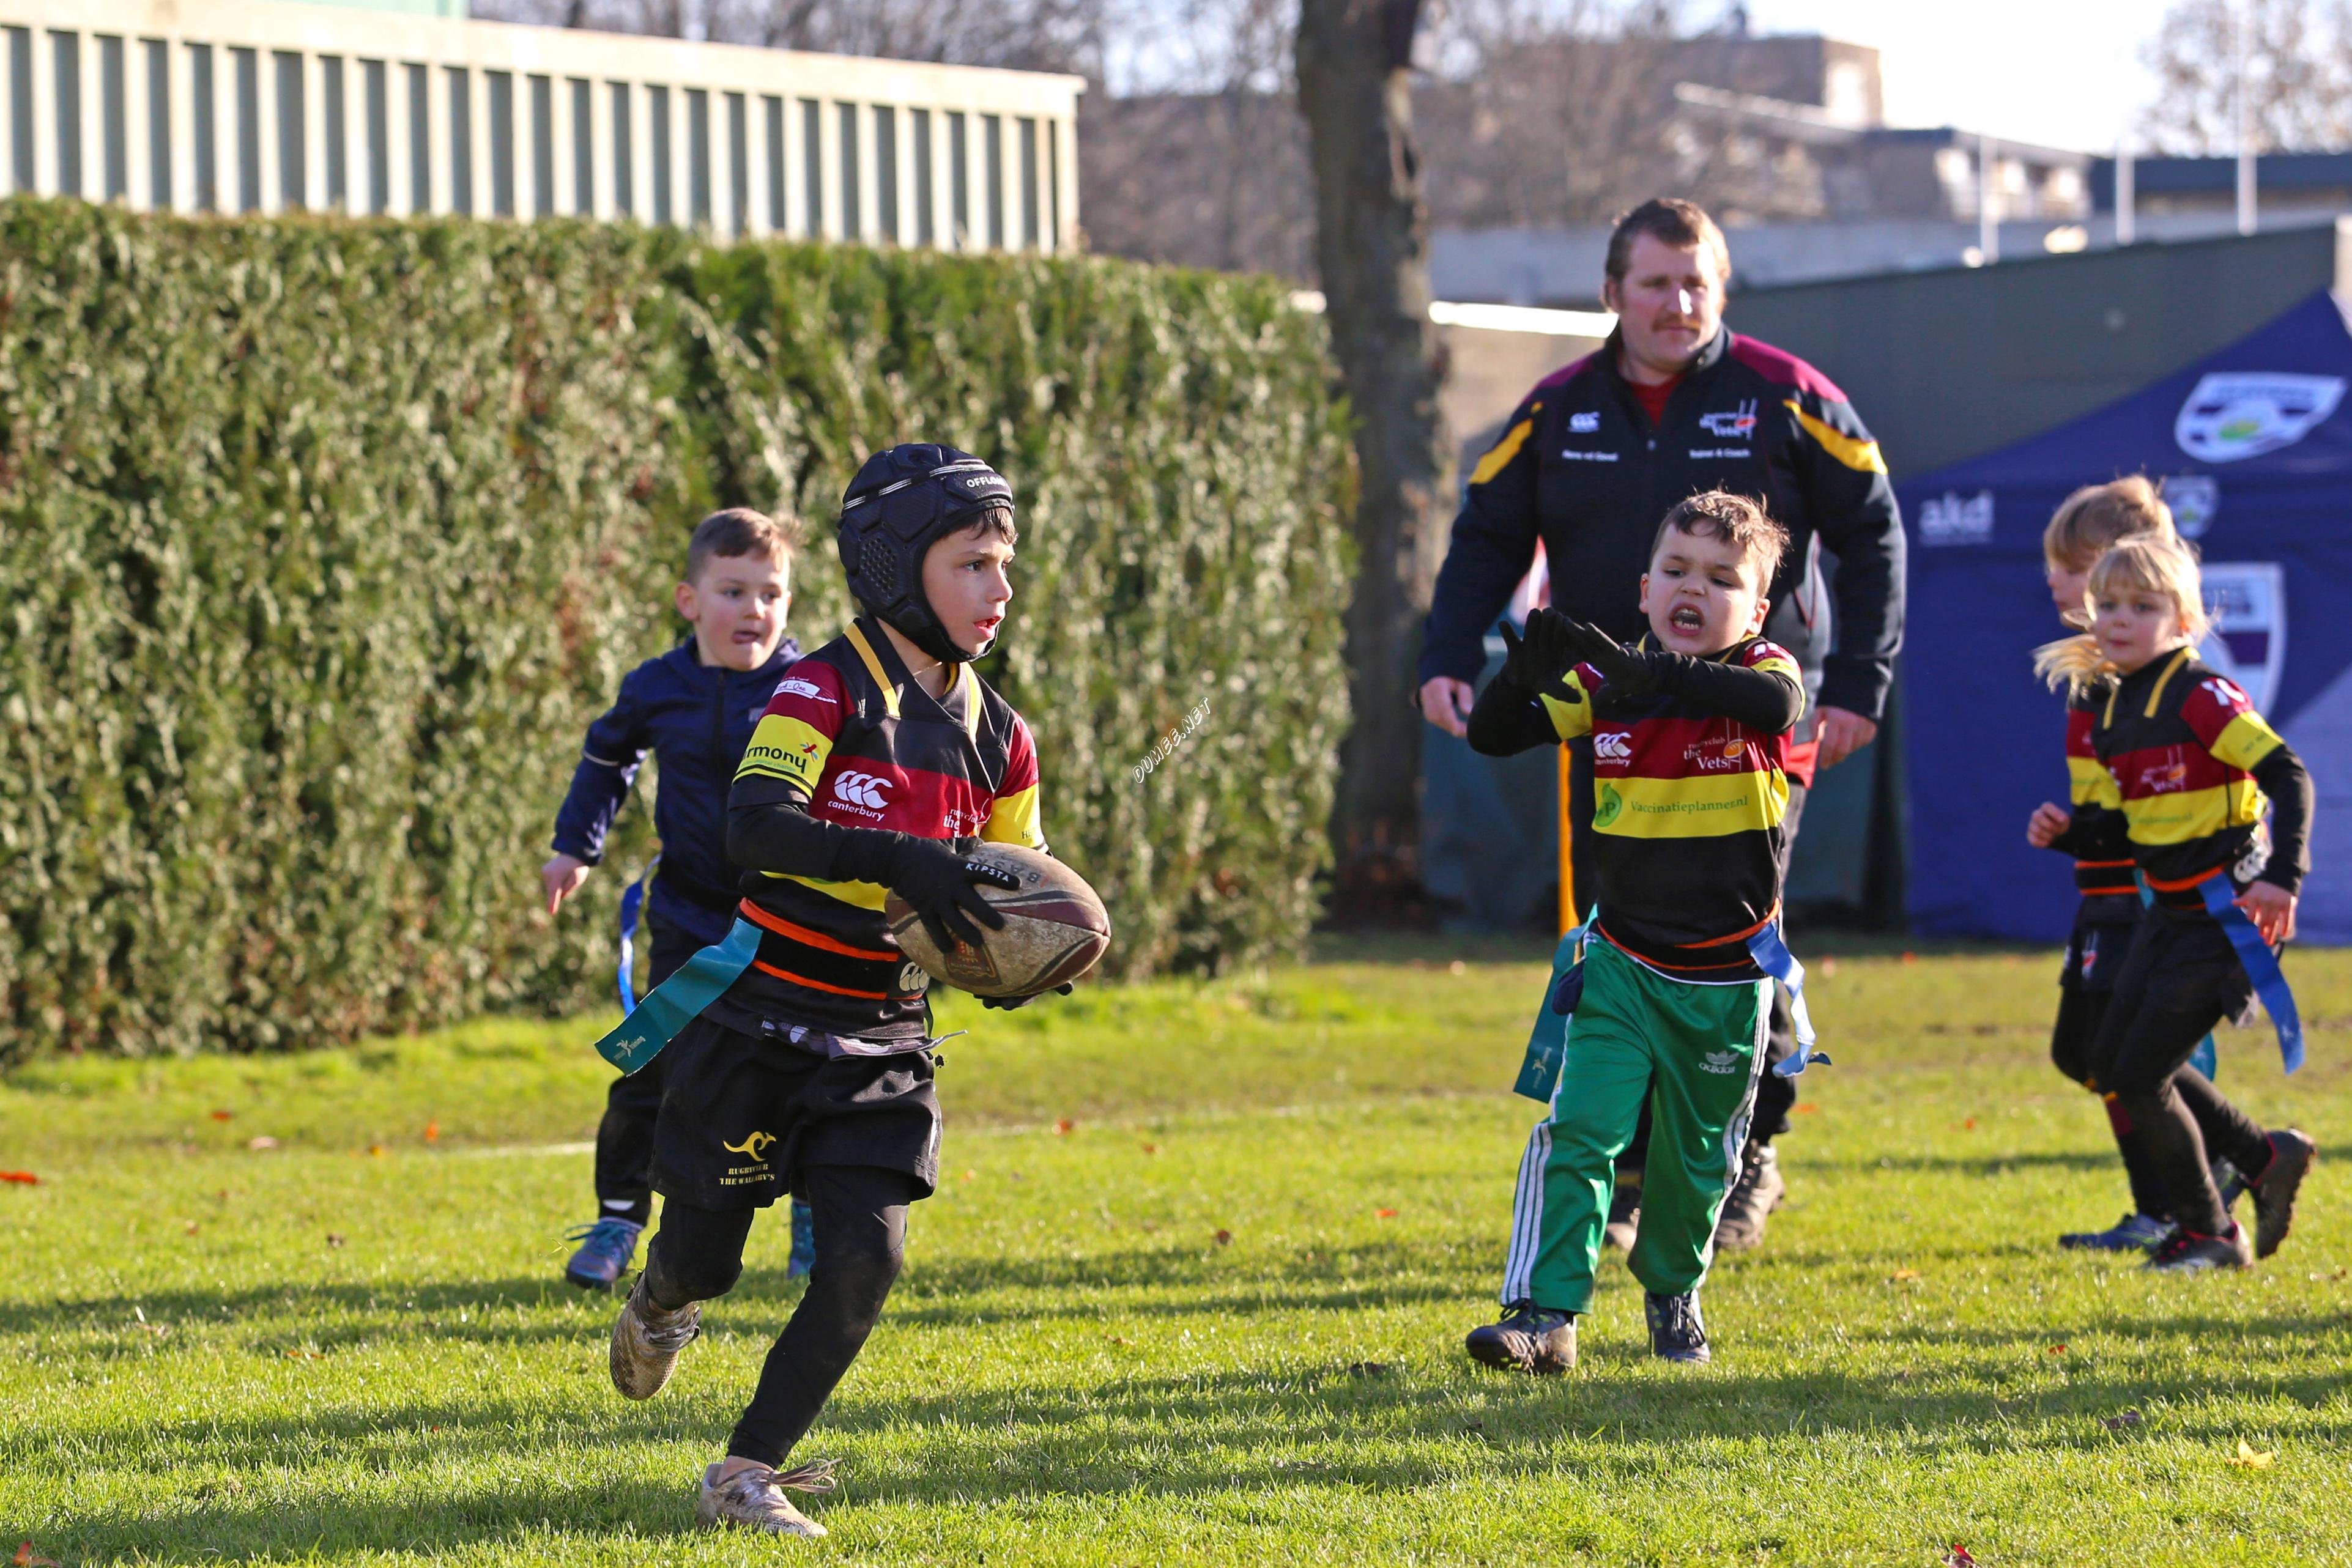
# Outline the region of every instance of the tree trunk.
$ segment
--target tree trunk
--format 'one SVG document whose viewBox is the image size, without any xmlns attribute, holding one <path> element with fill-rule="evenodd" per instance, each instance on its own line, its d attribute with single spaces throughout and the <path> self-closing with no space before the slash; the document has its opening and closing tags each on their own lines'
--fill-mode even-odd
<svg viewBox="0 0 2352 1568">
<path fill-rule="evenodd" d="M 1359 915 L 1418 899 L 1417 833 L 1420 728 L 1414 675 L 1420 625 L 1434 569 L 1447 465 L 1438 429 L 1436 340 L 1428 319 L 1427 222 L 1418 152 L 1412 134 L 1409 65 L 1420 0 L 1303 0 L 1296 53 L 1299 106 L 1307 124 L 1318 219 L 1317 255 L 1332 340 L 1356 419 L 1361 491 L 1354 530 L 1360 553 L 1348 628 L 1354 723 L 1343 747 L 1336 824 L 1339 906 Z"/>
</svg>

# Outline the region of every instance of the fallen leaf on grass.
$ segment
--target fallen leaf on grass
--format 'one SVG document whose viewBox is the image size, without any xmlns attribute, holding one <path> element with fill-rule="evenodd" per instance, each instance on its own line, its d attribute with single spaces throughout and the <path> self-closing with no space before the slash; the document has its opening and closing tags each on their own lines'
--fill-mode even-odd
<svg viewBox="0 0 2352 1568">
<path fill-rule="evenodd" d="M 1074 1131 L 1076 1124 L 1071 1118 L 1061 1118 L 1055 1123 L 1053 1130 L 1056 1135 L 1066 1135 Z"/>
<path fill-rule="evenodd" d="M 323 1358 L 321 1353 L 310 1349 L 298 1348 L 290 1348 L 284 1352 L 286 1358 L 302 1360 L 318 1360 Z"/>
<path fill-rule="evenodd" d="M 1820 1113 L 1821 1109 L 1817 1103 L 1802 1102 L 1794 1106 L 1794 1113 L 1801 1114 L 1816 1114 Z"/>
<path fill-rule="evenodd" d="M 247 1147 L 250 1150 L 260 1152 L 275 1150 L 279 1147 L 279 1141 L 274 1137 L 265 1134 L 255 1136 L 247 1141 Z"/>
<path fill-rule="evenodd" d="M 55 1560 L 34 1554 L 32 1542 L 28 1540 L 22 1542 L 10 1562 L 14 1568 L 60 1568 Z"/>
<path fill-rule="evenodd" d="M 429 1143 L 437 1141 L 439 1134 L 437 1120 L 428 1120 L 423 1134 L 425 1141 Z"/>
<path fill-rule="evenodd" d="M 30 1186 L 40 1184 L 37 1175 L 28 1171 L 0 1171 L 0 1182 L 5 1182 Z"/>
<path fill-rule="evenodd" d="M 1159 1151 L 1158 1145 L 1151 1143 L 1143 1143 L 1139 1146 L 1142 1153 L 1148 1155 L 1156 1155 Z"/>
<path fill-rule="evenodd" d="M 1900 955 L 1900 962 L 1905 965 L 1915 965 L 1917 961 L 1917 955 L 1914 952 L 1906 951 Z"/>
<path fill-rule="evenodd" d="M 194 1221 L 187 1221 L 185 1225 L 186 1233 L 192 1237 L 199 1233 L 199 1223 Z"/>
<path fill-rule="evenodd" d="M 1964 1545 L 1959 1543 L 1954 1543 L 1942 1561 L 1945 1568 L 1976 1568 L 1976 1561 Z M 1906 960 L 1911 956 L 1906 954 Z"/>
<path fill-rule="evenodd" d="M 1106 1334 L 1106 1340 L 1110 1343 L 1116 1345 L 1131 1345 L 1133 1342 L 1129 1338 L 1114 1334 Z"/>
<path fill-rule="evenodd" d="M 2063 1355 L 2069 1353 L 2069 1345 L 2064 1343 L 2059 1343 L 2047 1347 L 2046 1354 L 2053 1355 Z"/>
<path fill-rule="evenodd" d="M 1393 1207 L 1379 1207 L 1374 1210 L 1377 1218 L 1385 1219 L 1395 1218 L 1399 1212 Z"/>
<path fill-rule="evenodd" d="M 2111 1431 L 2124 1430 L 2145 1424 L 2145 1417 L 2136 1408 L 2102 1420 L 2103 1427 Z"/>
<path fill-rule="evenodd" d="M 346 1245 L 346 1238 L 341 1234 L 330 1232 L 326 1236 L 326 1244 L 331 1249 L 340 1249 Z"/>
<path fill-rule="evenodd" d="M 209 1113 L 210 1119 L 216 1122 L 226 1123 L 233 1119 L 234 1113 L 225 1109 L 215 1109 Z"/>
<path fill-rule="evenodd" d="M 1914 1269 L 1897 1269 L 1890 1278 L 1891 1282 L 1905 1283 L 1915 1281 L 1922 1278 L 1921 1272 Z"/>
<path fill-rule="evenodd" d="M 1216 1245 L 1223 1246 L 1230 1245 L 1234 1238 L 1229 1229 L 1220 1228 L 1214 1234 L 1213 1239 Z"/>
<path fill-rule="evenodd" d="M 1962 1130 L 1973 1131 L 1977 1124 L 1977 1120 L 1973 1116 L 1965 1119 L 1962 1124 Z"/>
<path fill-rule="evenodd" d="M 965 1169 L 961 1176 L 961 1180 L 967 1182 L 976 1179 L 976 1171 L 970 1169 Z"/>
<path fill-rule="evenodd" d="M 1825 956 L 1819 960 L 1816 967 L 1818 972 L 1824 977 L 1834 977 L 1837 967 L 1837 962 L 1834 957 Z"/>
<path fill-rule="evenodd" d="M 371 1157 L 383 1158 L 386 1152 L 384 1146 L 379 1143 L 372 1143 L 369 1146 L 368 1153 Z"/>
<path fill-rule="evenodd" d="M 2225 1461 L 2232 1466 L 2252 1469 L 2265 1469 L 2272 1467 L 2275 1456 L 2274 1452 L 2260 1452 L 2253 1449 L 2242 1438 L 2238 1441 L 2236 1453 Z"/>
</svg>

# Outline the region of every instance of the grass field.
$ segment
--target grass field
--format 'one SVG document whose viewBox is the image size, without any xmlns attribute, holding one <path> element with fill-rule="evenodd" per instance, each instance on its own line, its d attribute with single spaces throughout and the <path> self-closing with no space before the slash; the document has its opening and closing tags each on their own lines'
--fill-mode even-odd
<svg viewBox="0 0 2352 1568">
<path fill-rule="evenodd" d="M 781 1220 L 756 1231 L 747 1276 L 655 1402 L 624 1402 L 604 1373 L 611 1304 L 561 1284 L 562 1229 L 589 1212 L 587 1151 L 604 1075 L 585 1047 L 602 1024 L 504 1021 L 308 1057 L 47 1063 L 0 1080 L 0 1166 L 40 1178 L 0 1186 L 0 1546 L 66 1563 L 242 1560 L 652 1564 L 814 1559 L 862 1563 L 1940 1563 L 1957 1542 L 1980 1563 L 2352 1562 L 2352 1227 L 2341 1195 L 2352 1142 L 2352 953 L 2290 956 L 2312 1034 L 2311 1066 L 2284 1081 L 2266 1031 L 2226 1035 L 2222 1082 L 2263 1121 L 2305 1125 L 2325 1154 L 2286 1250 L 2242 1277 L 2152 1281 L 2121 1260 L 2057 1254 L 2052 1236 L 2125 1207 L 2101 1116 L 2045 1063 L 2053 959 L 2044 955 L 1865 956 L 1812 940 L 1814 1013 L 1839 1065 L 1809 1075 L 1784 1158 L 1794 1189 L 1762 1252 L 1723 1261 L 1706 1295 L 1717 1364 L 1671 1370 L 1646 1358 L 1638 1290 L 1612 1260 L 1576 1375 L 1541 1383 L 1475 1369 L 1459 1338 L 1491 1313 L 1517 1156 L 1536 1107 L 1507 1094 L 1541 975 L 1539 955 L 1423 946 L 1225 982 L 1093 991 L 1007 1019 L 970 1009 L 940 1076 L 950 1116 L 942 1192 L 915 1212 L 908 1269 L 875 1339 L 804 1450 L 841 1459 L 845 1489 L 818 1508 L 833 1536 L 814 1545 L 691 1532 L 691 1479 L 718 1452 L 768 1343 L 793 1306 Z"/>
</svg>

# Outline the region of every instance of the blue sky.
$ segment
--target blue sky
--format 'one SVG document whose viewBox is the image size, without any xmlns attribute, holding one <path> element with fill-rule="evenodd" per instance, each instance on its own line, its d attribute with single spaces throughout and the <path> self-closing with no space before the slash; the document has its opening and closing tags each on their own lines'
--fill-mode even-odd
<svg viewBox="0 0 2352 1568">
<path fill-rule="evenodd" d="M 1964 6 L 1920 0 L 1748 0 L 1752 26 L 1759 32 L 1814 32 L 1880 48 L 1889 121 L 1900 125 L 1955 125 L 2038 143 L 2100 152 L 2111 150 L 2154 94 L 2153 81 L 2139 60 L 2143 46 L 2156 35 L 2167 7 L 2162 0 L 1973 0 Z"/>
</svg>

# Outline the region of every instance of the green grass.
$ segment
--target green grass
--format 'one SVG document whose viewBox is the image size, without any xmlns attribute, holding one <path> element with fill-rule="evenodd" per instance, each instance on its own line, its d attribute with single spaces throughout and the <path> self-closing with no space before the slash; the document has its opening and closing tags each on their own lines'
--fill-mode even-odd
<svg viewBox="0 0 2352 1568">
<path fill-rule="evenodd" d="M 656 1401 L 622 1401 L 603 1371 L 610 1308 L 559 1283 L 562 1228 L 588 1212 L 586 1152 L 604 1075 L 585 1047 L 604 1020 L 488 1023 L 299 1058 L 47 1062 L 0 1081 L 0 1168 L 34 1170 L 39 1186 L 0 1183 L 0 1531 L 65 1563 L 246 1560 L 651 1564 L 817 1559 L 862 1563 L 1937 1563 L 1956 1541 L 1983 1563 L 2352 1562 L 2352 1232 L 2338 1186 L 2352 1144 L 2352 953 L 2290 957 L 2313 1035 L 2311 1066 L 2284 1081 L 2265 1031 L 2226 1036 L 2223 1082 L 2263 1120 L 2308 1127 L 2326 1154 L 2287 1249 L 2244 1277 L 2153 1281 L 2119 1260 L 2057 1255 L 2049 1238 L 2124 1207 L 2102 1119 L 2043 1060 L 2053 960 L 2047 955 L 1858 956 L 1815 967 L 1815 1014 L 1840 1065 L 1809 1076 L 1785 1159 L 1794 1190 L 1763 1251 L 1720 1264 L 1706 1294 L 1718 1364 L 1696 1374 L 1645 1358 L 1638 1291 L 1612 1260 L 1573 1376 L 1538 1383 L 1472 1368 L 1459 1336 L 1490 1314 L 1517 1157 L 1536 1108 L 1506 1093 L 1540 979 L 1540 950 L 1436 946 L 1422 964 L 1326 962 L 1233 982 L 1097 990 L 1008 1018 L 970 1010 L 940 1079 L 950 1117 L 942 1193 L 915 1212 L 908 1269 L 875 1339 L 809 1443 L 845 1474 L 817 1545 L 693 1534 L 690 1495 L 793 1302 L 780 1220 L 756 1230 L 747 1275 Z M 2242 1439 L 2273 1462 L 2233 1466 Z"/>
</svg>

